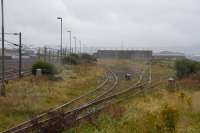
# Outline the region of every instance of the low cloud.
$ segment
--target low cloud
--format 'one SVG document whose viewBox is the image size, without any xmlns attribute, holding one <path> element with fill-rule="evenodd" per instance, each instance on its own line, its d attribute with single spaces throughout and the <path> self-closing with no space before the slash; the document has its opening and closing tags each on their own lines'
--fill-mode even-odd
<svg viewBox="0 0 200 133">
<path fill-rule="evenodd" d="M 5 0 L 5 12 L 6 32 L 14 32 L 23 31 L 23 41 L 29 44 L 34 44 L 35 46 L 48 45 L 59 45 L 59 21 L 55 18 L 58 16 L 62 16 L 64 20 L 64 41 L 67 45 L 67 30 L 71 29 L 74 35 L 75 35 L 89 45 L 98 47 L 102 46 L 115 47 L 121 47 L 122 43 L 124 47 L 149 48 L 155 49 L 160 48 L 172 49 L 176 46 L 177 51 L 183 49 L 191 49 L 195 47 L 199 48 L 200 39 L 199 35 L 200 27 L 200 9 L 198 6 L 200 5 L 200 1 L 196 0 L 128 0 L 54 0 Z"/>
</svg>

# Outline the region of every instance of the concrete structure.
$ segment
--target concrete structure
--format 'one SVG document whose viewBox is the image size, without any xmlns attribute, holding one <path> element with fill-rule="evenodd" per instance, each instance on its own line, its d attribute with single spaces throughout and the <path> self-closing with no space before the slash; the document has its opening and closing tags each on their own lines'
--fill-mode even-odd
<svg viewBox="0 0 200 133">
<path fill-rule="evenodd" d="M 107 59 L 112 58 L 125 59 L 140 60 L 151 60 L 152 58 L 152 51 L 148 50 L 98 50 L 96 54 L 97 58 Z"/>
</svg>

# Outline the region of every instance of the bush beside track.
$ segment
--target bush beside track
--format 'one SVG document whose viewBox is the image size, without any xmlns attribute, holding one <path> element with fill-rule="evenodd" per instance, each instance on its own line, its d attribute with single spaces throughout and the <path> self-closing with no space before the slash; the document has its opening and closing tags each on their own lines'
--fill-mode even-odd
<svg viewBox="0 0 200 133">
<path fill-rule="evenodd" d="M 180 79 L 187 77 L 192 74 L 194 74 L 198 72 L 199 70 L 200 72 L 200 62 L 194 61 L 188 59 L 185 59 L 181 60 L 177 60 L 175 63 L 176 76 Z"/>
<path fill-rule="evenodd" d="M 44 61 L 38 60 L 40 61 L 37 61 L 33 64 L 32 69 L 32 74 L 36 75 L 36 71 L 37 69 L 41 69 L 42 70 L 42 74 L 47 75 L 54 75 L 56 72 L 55 66 L 54 65 Z"/>
</svg>

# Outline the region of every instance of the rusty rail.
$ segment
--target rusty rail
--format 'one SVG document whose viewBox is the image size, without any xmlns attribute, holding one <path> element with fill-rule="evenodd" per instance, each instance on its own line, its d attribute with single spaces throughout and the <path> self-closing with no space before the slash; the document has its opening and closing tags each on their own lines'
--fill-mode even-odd
<svg viewBox="0 0 200 133">
<path fill-rule="evenodd" d="M 46 133 L 46 132 L 50 133 L 54 133 L 61 132 L 59 131 L 70 127 L 78 121 L 83 118 L 90 115 L 95 113 L 101 109 L 102 109 L 108 104 L 119 97 L 128 93 L 129 95 L 130 91 L 138 89 L 137 93 L 136 94 L 143 90 L 148 83 L 149 85 L 149 82 L 145 82 L 141 83 L 147 70 L 148 69 L 144 69 L 138 81 L 134 86 L 130 87 L 127 89 L 114 94 L 110 96 L 106 96 L 106 94 L 110 93 L 117 85 L 118 83 L 118 79 L 116 75 L 112 72 L 111 73 L 113 77 L 114 81 L 112 85 L 109 89 L 104 89 L 103 93 L 99 95 L 92 100 L 91 100 L 87 103 L 68 111 L 65 111 L 65 107 L 74 102 L 78 99 L 81 99 L 85 96 L 80 96 L 79 98 L 75 99 L 70 102 L 65 104 L 37 117 L 36 118 L 21 124 L 15 127 L 1 133 L 26 133 L 31 132 Z M 87 96 L 91 93 L 95 93 L 93 91 L 88 94 L 84 95 Z M 98 86 L 96 90 L 99 90 Z"/>
<path fill-rule="evenodd" d="M 11 133 L 16 133 L 35 132 L 33 131 L 37 132 L 46 133 L 46 132 L 51 133 L 59 133 L 60 130 L 68 129 L 69 128 L 79 121 L 79 120 L 91 115 L 99 111 L 104 108 L 108 105 L 114 100 L 120 97 L 126 98 L 126 94 L 130 94 L 131 91 L 138 89 L 135 93 L 133 93 L 134 96 L 141 93 L 144 89 L 153 88 L 159 85 L 159 83 L 149 86 L 144 86 L 148 84 L 149 83 L 143 83 L 145 84 L 141 84 L 135 87 L 131 87 L 126 90 L 123 91 L 108 97 L 103 98 L 97 101 L 92 102 L 82 106 L 78 108 L 68 112 L 55 112 L 49 119 L 42 121 L 38 122 L 33 120 L 31 125 L 15 131 Z M 122 99 L 118 101 L 117 102 L 124 100 Z"/>
<path fill-rule="evenodd" d="M 95 95 L 100 91 L 101 91 L 103 87 L 104 89 L 107 83 L 108 85 L 106 88 L 110 88 L 114 89 L 114 88 L 117 84 L 118 80 L 116 75 L 113 72 L 109 71 L 106 75 L 106 77 L 104 81 L 94 90 L 91 91 L 81 96 L 66 103 L 60 106 L 55 108 L 55 109 L 49 111 L 38 116 L 33 119 L 20 124 L 20 125 L 17 126 L 7 130 L 8 131 L 1 132 L 4 133 L 14 132 L 19 129 L 23 129 L 23 127 L 26 127 L 31 125 L 33 121 L 40 121 L 45 120 L 49 118 L 49 114 L 51 114 L 55 112 L 59 112 L 59 111 L 63 110 L 69 106 L 72 105 L 78 101 L 84 98 L 86 98 L 90 96 L 90 97 Z M 110 77 L 112 77 L 114 82 L 115 83 L 111 83 L 111 86 L 109 86 L 108 81 L 109 83 Z M 107 91 L 105 90 L 101 92 Z M 110 91 L 110 90 L 111 89 L 107 90 Z M 96 98 L 98 96 L 97 94 Z"/>
</svg>

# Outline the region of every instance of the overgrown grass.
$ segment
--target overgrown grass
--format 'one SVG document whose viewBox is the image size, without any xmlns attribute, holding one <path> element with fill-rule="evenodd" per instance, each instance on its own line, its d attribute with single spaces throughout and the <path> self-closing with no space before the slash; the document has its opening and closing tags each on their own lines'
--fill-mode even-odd
<svg viewBox="0 0 200 133">
<path fill-rule="evenodd" d="M 139 96 L 132 99 L 124 102 L 119 105 L 126 109 L 122 117 L 113 117 L 108 113 L 104 113 L 96 120 L 95 124 L 90 123 L 81 125 L 79 127 L 75 128 L 70 131 L 65 133 L 169 133 L 173 132 L 180 133 L 198 133 L 200 130 L 200 117 L 199 106 L 195 106 L 194 103 L 199 102 L 197 101 L 192 103 L 192 108 L 186 101 L 182 102 L 179 97 L 176 93 L 169 92 L 165 90 L 154 90 L 153 92 L 147 93 L 143 96 Z M 192 96 L 197 94 L 190 94 L 185 92 L 187 96 Z M 115 111 L 111 110 L 111 111 L 116 112 L 119 110 L 120 107 L 115 109 Z"/>
<path fill-rule="evenodd" d="M 108 108 L 108 111 L 103 111 L 100 115 L 96 120 L 91 123 L 90 121 L 86 124 L 82 124 L 77 127 L 65 132 L 66 133 L 200 133 L 200 91 L 198 87 L 192 84 L 182 85 L 185 81 L 178 82 L 177 87 L 173 90 L 167 86 L 167 79 L 161 86 L 154 88 L 156 89 L 147 90 L 142 94 L 128 99 L 116 105 L 114 105 L 118 107 Z M 172 67 L 174 63 L 171 61 L 169 65 L 163 65 L 162 66 L 163 62 L 157 62 L 152 64 L 152 73 L 155 80 L 158 80 L 163 77 L 167 78 L 167 76 L 174 76 L 175 72 Z M 119 113 L 121 115 L 115 115 Z"/>
<path fill-rule="evenodd" d="M 28 119 L 34 116 L 64 103 L 71 99 L 81 95 L 94 88 L 98 84 L 97 81 L 103 76 L 104 72 L 103 68 L 94 64 L 81 64 L 83 65 L 71 66 L 73 70 L 68 70 L 64 68 L 62 73 L 58 76 L 63 76 L 63 80 L 55 81 L 49 80 L 49 77 L 42 77 L 38 78 L 33 76 L 34 77 L 28 77 L 23 79 L 19 81 L 14 81 L 9 83 L 6 87 L 7 93 L 7 97 L 4 98 L 0 97 L 0 131 L 4 130 Z"/>
</svg>

